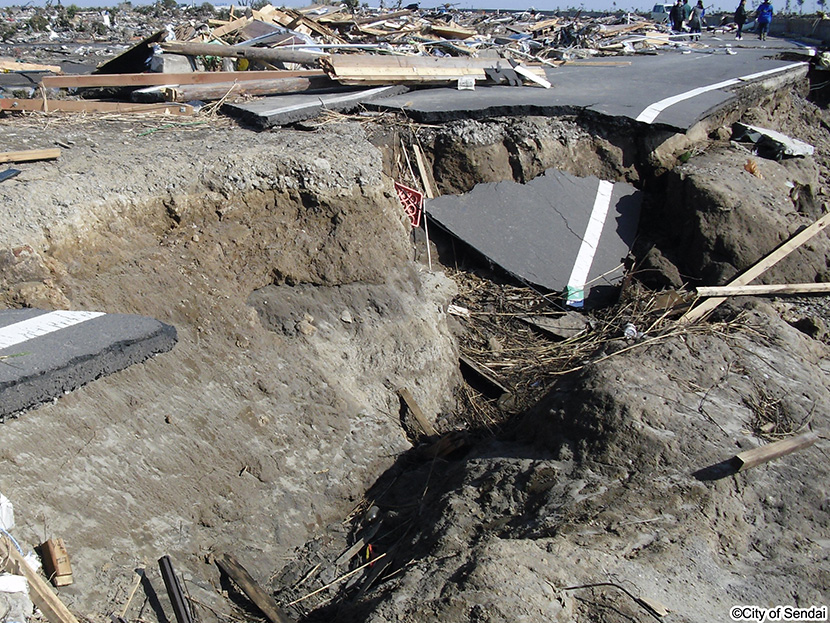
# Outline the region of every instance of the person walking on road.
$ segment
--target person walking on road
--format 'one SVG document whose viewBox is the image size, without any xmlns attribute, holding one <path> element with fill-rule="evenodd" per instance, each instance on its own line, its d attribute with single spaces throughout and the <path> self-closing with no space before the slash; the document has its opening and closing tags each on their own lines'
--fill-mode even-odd
<svg viewBox="0 0 830 623">
<path fill-rule="evenodd" d="M 694 40 L 700 40 L 700 34 L 705 12 L 702 0 L 698 0 L 697 5 L 691 10 L 689 21 L 690 32 L 694 35 Z"/>
<path fill-rule="evenodd" d="M 672 7 L 670 13 L 671 29 L 675 32 L 681 32 L 682 30 L 684 18 L 682 0 L 676 0 L 676 3 Z"/>
<path fill-rule="evenodd" d="M 763 0 L 763 1 L 756 11 L 756 19 L 758 23 L 759 33 L 759 40 L 766 40 L 773 14 L 773 8 L 769 0 Z"/>
<path fill-rule="evenodd" d="M 683 10 L 683 19 L 684 23 L 688 23 L 690 19 L 692 11 L 692 8 L 688 0 L 683 0 L 682 8 Z"/>
<path fill-rule="evenodd" d="M 734 21 L 737 25 L 736 40 L 742 40 L 742 35 L 743 27 L 747 20 L 746 0 L 741 0 L 734 14 Z"/>
</svg>

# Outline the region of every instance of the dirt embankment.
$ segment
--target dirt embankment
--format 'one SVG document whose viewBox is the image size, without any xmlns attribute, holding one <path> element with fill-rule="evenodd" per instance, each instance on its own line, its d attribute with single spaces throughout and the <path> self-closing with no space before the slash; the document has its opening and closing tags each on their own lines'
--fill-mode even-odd
<svg viewBox="0 0 830 623">
<path fill-rule="evenodd" d="M 728 620 L 731 605 L 821 607 L 830 586 L 830 510 L 827 503 L 828 352 L 824 305 L 815 299 L 766 301 L 736 300 L 703 325 L 681 328 L 654 309 L 652 295 L 632 286 L 614 315 L 597 318 L 594 326 L 605 335 L 578 371 L 553 384 L 548 396 L 493 437 L 436 455 L 428 448 L 402 456 L 368 492 L 362 510 L 374 505 L 373 521 L 358 513 L 349 532 L 330 530 L 296 553 L 273 585 L 283 603 L 304 599 L 297 607 L 310 621 L 648 621 L 664 606 L 674 621 Z M 816 157 L 778 162 L 762 160 L 728 138 L 728 127 L 712 127 L 707 141 L 695 143 L 672 138 L 675 159 L 688 161 L 657 178 L 644 179 L 651 191 L 634 274 L 653 286 L 722 282 L 750 266 L 792 234 L 826 212 L 829 144 L 823 131 L 828 114 L 793 94 L 784 93 L 732 115 L 807 140 L 817 147 Z M 470 153 L 445 149 L 443 162 L 435 151 L 435 172 L 448 171 L 444 184 L 470 173 L 483 177 L 519 175 L 507 164 L 520 160 L 513 137 L 535 124 L 535 137 L 580 130 L 557 121 L 514 121 L 472 125 L 473 133 L 455 143 L 473 143 Z M 809 430 L 822 435 L 814 448 L 742 474 L 724 472 L 722 463 L 743 450 Z M 830 249 L 825 236 L 813 240 L 768 273 L 763 281 L 785 283 L 824 280 Z M 358 538 L 370 539 L 379 561 L 321 596 L 303 598 L 347 569 L 332 562 Z M 493 320 L 503 310 L 471 309 L 492 320 L 474 325 L 482 343 L 511 343 Z M 587 149 L 563 169 L 596 167 L 600 152 Z M 631 320 L 648 333 L 637 342 L 620 339 L 622 324 Z M 611 150 L 629 157 L 648 141 L 625 140 Z M 658 160 L 639 160 L 642 175 Z M 451 143 L 452 130 L 435 141 Z M 744 166 L 749 159 L 756 163 L 755 175 Z M 611 162 L 617 177 L 630 175 Z M 549 373 L 539 364 L 538 379 Z"/>
<path fill-rule="evenodd" d="M 9 149 L 45 147 L 45 135 L 71 146 L 57 162 L 28 165 L 19 177 L 0 186 L 0 301 L 8 304 L 147 314 L 177 326 L 180 342 L 173 351 L 92 384 L 4 425 L 0 490 L 15 501 L 19 537 L 31 543 L 61 535 L 72 552 L 76 583 L 60 592 L 72 609 L 98 622 L 124 606 L 138 567 L 161 592 L 154 559 L 171 554 L 204 622 L 240 616 L 223 597 L 210 553 L 230 549 L 286 606 L 365 562 L 366 548 L 338 565 L 333 562 L 361 535 L 383 559 L 289 609 L 312 620 L 427 621 L 630 621 L 651 617 L 627 592 L 664 603 L 676 621 L 723 620 L 737 603 L 817 605 L 829 589 L 826 440 L 792 458 L 740 475 L 711 480 L 704 469 L 766 439 L 808 428 L 826 431 L 830 394 L 826 385 L 827 345 L 782 321 L 822 320 L 818 305 L 738 303 L 705 327 L 677 330 L 656 318 L 637 297 L 619 308 L 640 324 L 657 322 L 642 343 L 621 342 L 617 317 L 582 363 L 603 359 L 554 384 L 540 404 L 511 423 L 445 438 L 443 447 L 408 449 L 396 388 L 406 385 L 444 433 L 461 421 L 451 400 L 459 379 L 456 342 L 445 309 L 456 294 L 455 282 L 412 261 L 415 252 L 392 188 L 399 137 L 388 128 L 329 123 L 312 132 L 251 133 L 219 124 L 170 129 L 153 122 L 0 122 Z M 642 184 L 651 194 L 644 229 L 636 264 L 646 286 L 727 279 L 825 209 L 829 145 L 822 131 L 826 113 L 785 94 L 735 114 L 815 143 L 816 158 L 781 163 L 758 161 L 759 178 L 743 168 L 748 156 L 714 127 L 710 139 L 638 135 L 638 128 L 579 119 L 492 120 L 418 131 L 441 192 L 462 192 L 478 181 L 528 180 L 549 167 Z M 821 279 L 830 251 L 818 238 L 768 277 L 782 282 Z M 129 620 L 161 617 L 146 589 L 126 613 Z M 686 164 L 655 178 L 682 157 Z"/>
<path fill-rule="evenodd" d="M 15 502 L 18 539 L 35 544 L 50 536 L 63 536 L 71 552 L 76 582 L 60 592 L 72 609 L 100 619 L 122 606 L 139 566 L 153 579 L 156 559 L 167 552 L 193 583 L 194 597 L 222 610 L 229 607 L 209 589 L 219 576 L 205 557 L 214 550 L 232 550 L 257 577 L 267 578 L 282 556 L 349 510 L 367 487 L 409 445 L 400 427 L 397 388 L 405 384 L 430 413 L 447 410 L 456 376 L 456 351 L 441 309 L 453 296 L 455 286 L 441 274 L 425 272 L 411 262 L 407 226 L 395 203 L 391 181 L 381 173 L 380 155 L 353 125 L 317 133 L 285 132 L 262 134 L 222 127 L 140 135 L 134 123 L 68 123 L 52 125 L 50 138 L 72 146 L 57 162 L 28 165 L 19 177 L 2 185 L 2 301 L 7 304 L 146 314 L 176 326 L 180 341 L 172 352 L 89 385 L 4 425 L 0 489 Z M 43 124 L 11 119 L 0 124 L 10 149 L 31 147 L 44 138 Z M 129 616 L 139 616 L 140 601 Z"/>
</svg>

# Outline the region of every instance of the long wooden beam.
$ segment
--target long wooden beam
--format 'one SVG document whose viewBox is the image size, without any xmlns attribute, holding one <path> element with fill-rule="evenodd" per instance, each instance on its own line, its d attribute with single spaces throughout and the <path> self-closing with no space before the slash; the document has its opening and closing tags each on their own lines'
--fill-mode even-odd
<svg viewBox="0 0 830 623">
<path fill-rule="evenodd" d="M 177 73 L 96 74 L 89 74 L 65 76 L 46 76 L 40 81 L 45 88 L 123 87 L 134 87 L 173 85 L 209 84 L 222 82 L 247 81 L 302 77 L 309 78 L 325 75 L 323 71 L 307 70 L 295 71 L 273 70 L 263 71 L 201 72 Z"/>
<path fill-rule="evenodd" d="M 9 72 L 50 72 L 58 74 L 62 73 L 62 70 L 60 66 L 52 65 L 45 65 L 25 62 L 21 62 L 8 58 L 0 58 L 0 71 Z"/>
<path fill-rule="evenodd" d="M 318 64 L 320 55 L 296 50 L 275 48 L 263 48 L 217 45 L 192 42 L 167 42 L 160 44 L 163 50 L 172 53 L 191 56 L 208 56 L 238 58 L 271 63 L 280 62 L 288 62 L 314 66 Z"/>
<path fill-rule="evenodd" d="M 771 294 L 809 294 L 830 293 L 830 283 L 802 283 L 796 284 L 753 285 L 737 286 L 718 286 L 700 287 L 696 288 L 697 295 L 703 297 L 718 296 L 722 297 L 735 296 L 751 296 Z"/>
<path fill-rule="evenodd" d="M 186 102 L 196 100 L 213 100 L 220 99 L 229 94 L 236 95 L 271 95 L 289 93 L 299 93 L 315 89 L 329 88 L 338 85 L 324 74 L 313 79 L 305 78 L 284 78 L 238 82 L 230 82 L 202 85 L 188 85 L 171 87 L 164 90 L 165 100 L 171 102 Z"/>
<path fill-rule="evenodd" d="M 189 116 L 195 113 L 194 107 L 186 104 L 168 103 L 150 103 L 105 102 L 98 100 L 54 100 L 32 99 L 6 99 L 0 98 L 0 110 L 27 112 L 70 112 L 93 113 L 147 113 L 180 115 Z"/>
</svg>

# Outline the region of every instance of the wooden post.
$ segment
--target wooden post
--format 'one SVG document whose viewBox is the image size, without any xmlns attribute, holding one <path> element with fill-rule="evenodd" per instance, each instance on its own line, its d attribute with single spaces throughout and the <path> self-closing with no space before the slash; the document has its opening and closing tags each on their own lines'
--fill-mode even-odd
<svg viewBox="0 0 830 623">
<path fill-rule="evenodd" d="M 271 623 L 291 623 L 290 619 L 278 606 L 271 595 L 265 592 L 242 565 L 231 555 L 231 554 L 226 553 L 216 556 L 215 560 L 220 567 L 262 612 Z"/>
<path fill-rule="evenodd" d="M 786 455 L 801 449 L 811 446 L 819 438 L 816 434 L 811 432 L 772 443 L 740 453 L 731 460 L 732 465 L 737 471 L 741 472 L 761 464 Z"/>
</svg>

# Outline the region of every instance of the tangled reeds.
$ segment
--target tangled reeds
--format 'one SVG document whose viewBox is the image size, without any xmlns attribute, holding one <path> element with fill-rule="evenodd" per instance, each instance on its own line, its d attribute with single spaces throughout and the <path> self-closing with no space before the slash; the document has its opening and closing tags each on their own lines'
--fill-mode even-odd
<svg viewBox="0 0 830 623">
<path fill-rule="evenodd" d="M 457 317 L 464 329 L 458 333 L 461 352 L 511 392 L 510 401 L 489 397 L 467 385 L 458 394 L 460 418 L 469 426 L 497 427 L 511 417 L 535 405 L 563 376 L 577 372 L 589 366 L 632 351 L 647 349 L 670 338 L 690 333 L 706 332 L 727 334 L 743 326 L 739 320 L 680 326 L 674 320 L 689 305 L 687 300 L 668 308 L 658 295 L 629 288 L 617 304 L 585 314 L 585 329 L 571 337 L 556 340 L 528 321 L 532 318 L 557 318 L 578 312 L 564 310 L 555 297 L 530 288 L 492 281 L 474 274 L 460 271 L 451 275 L 458 285 L 459 294 L 453 303 L 469 312 Z"/>
</svg>

